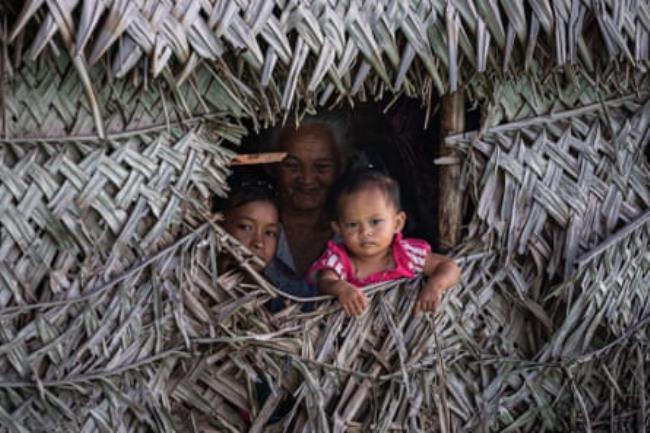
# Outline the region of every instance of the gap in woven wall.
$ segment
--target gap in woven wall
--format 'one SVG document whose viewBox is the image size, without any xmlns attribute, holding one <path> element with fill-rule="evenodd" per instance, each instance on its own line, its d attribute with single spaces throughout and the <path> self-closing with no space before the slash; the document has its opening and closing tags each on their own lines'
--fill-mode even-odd
<svg viewBox="0 0 650 433">
<path fill-rule="evenodd" d="M 343 152 L 347 154 L 346 167 L 371 165 L 388 173 L 399 181 L 402 197 L 402 205 L 408 216 L 404 235 L 427 239 L 433 245 L 437 245 L 436 227 L 437 221 L 437 169 L 433 162 L 436 157 L 440 140 L 440 113 L 436 109 L 425 126 L 426 112 L 419 100 L 402 96 L 391 104 L 392 97 L 375 102 L 360 103 L 353 108 L 344 108 L 333 111 L 322 110 L 316 115 L 338 128 L 337 140 L 342 142 Z M 231 148 L 240 153 L 268 152 L 273 149 L 279 127 L 261 130 L 256 135 L 252 122 L 245 125 L 250 132 L 241 145 Z M 239 176 L 252 176 L 272 179 L 273 165 L 235 167 L 234 172 Z M 480 107 L 466 112 L 466 130 L 476 130 L 480 125 Z M 473 205 L 469 202 L 463 215 L 463 224 L 467 223 L 473 214 Z"/>
</svg>

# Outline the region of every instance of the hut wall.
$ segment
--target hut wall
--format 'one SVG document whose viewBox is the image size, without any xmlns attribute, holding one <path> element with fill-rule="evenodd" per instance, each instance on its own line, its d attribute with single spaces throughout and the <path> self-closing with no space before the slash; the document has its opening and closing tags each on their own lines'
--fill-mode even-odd
<svg viewBox="0 0 650 433">
<path fill-rule="evenodd" d="M 0 166 L 0 431 L 261 431 L 290 388 L 295 399 L 279 425 L 293 431 L 641 431 L 650 428 L 648 331 L 650 298 L 648 161 L 642 156 L 649 139 L 647 6 L 640 2 L 547 3 L 487 2 L 344 2 L 337 8 L 324 1 L 294 7 L 287 2 L 186 2 L 187 9 L 157 2 L 82 2 L 27 2 L 20 14 L 3 4 Z M 333 303 L 322 302 L 314 313 L 301 314 L 297 305 L 272 316 L 260 306 L 278 292 L 250 268 L 250 257 L 201 209 L 201 198 L 223 193 L 231 153 L 223 141 L 237 142 L 245 132 L 239 121 L 247 117 L 255 127 L 296 118 L 326 102 L 367 100 L 395 90 L 420 98 L 429 111 L 437 95 L 459 87 L 486 110 L 481 130 L 448 139 L 467 156 L 462 179 L 475 214 L 455 254 L 463 269 L 462 286 L 450 291 L 436 316 L 410 316 L 418 281 L 376 291 L 367 316 L 348 321 Z M 216 262 L 219 253 L 235 256 L 243 271 L 220 274 Z M 271 397 L 262 405 L 261 384 L 266 382 Z M 598 60 L 603 50 L 614 59 L 609 63 Z"/>
</svg>

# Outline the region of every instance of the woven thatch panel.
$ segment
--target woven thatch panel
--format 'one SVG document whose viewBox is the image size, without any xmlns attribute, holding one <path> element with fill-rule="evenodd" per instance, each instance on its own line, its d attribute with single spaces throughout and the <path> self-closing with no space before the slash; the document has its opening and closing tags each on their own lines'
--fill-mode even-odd
<svg viewBox="0 0 650 433">
<path fill-rule="evenodd" d="M 175 126 L 191 127 L 207 122 L 214 131 L 212 138 L 237 142 L 246 131 L 232 120 L 243 117 L 253 119 L 254 125 L 279 123 L 283 119 L 277 93 L 223 77 L 223 72 L 211 65 L 203 64 L 194 71 L 193 79 L 182 84 L 175 83 L 171 77 L 164 77 L 148 82 L 141 80 L 111 80 L 102 67 L 95 67 L 89 72 L 93 82 L 98 85 L 97 102 L 103 129 L 109 138 L 125 137 L 131 134 L 156 132 Z M 55 61 L 41 61 L 22 65 L 5 84 L 4 93 L 5 116 L 0 116 L 0 128 L 5 143 L 24 144 L 43 140 L 48 141 L 77 140 L 91 145 L 102 142 L 97 135 L 93 110 L 75 73 L 71 73 L 72 64 L 63 56 Z M 474 81 L 467 86 L 469 103 L 484 106 L 485 126 L 493 126 L 503 122 L 528 118 L 596 103 L 623 95 L 634 95 L 638 90 L 650 88 L 650 74 L 633 73 L 612 66 L 595 83 L 583 74 L 570 77 L 559 73 L 545 73 L 536 69 L 513 79 L 503 76 L 494 76 L 492 81 Z M 423 104 L 434 104 L 437 99 L 426 95 Z M 355 95 L 355 100 L 362 100 L 364 95 Z"/>
<path fill-rule="evenodd" d="M 484 106 L 485 115 L 482 128 L 491 127 L 517 120 L 527 120 L 540 116 L 547 116 L 546 122 L 556 119 L 555 113 L 570 111 L 578 107 L 584 107 L 610 100 L 617 100 L 624 97 L 644 97 L 650 87 L 650 75 L 634 71 L 628 68 L 622 70 L 618 65 L 613 63 L 600 73 L 596 80 L 591 79 L 586 74 L 575 71 L 564 74 L 557 72 L 553 73 L 537 70 L 514 77 L 494 77 L 493 81 L 483 81 L 470 84 L 467 91 L 475 98 L 467 98 L 475 104 L 479 103 Z M 572 113 L 580 116 L 584 111 L 580 110 Z M 510 127 L 515 128 L 519 124 L 515 124 Z"/>
<path fill-rule="evenodd" d="M 557 308 L 546 309 L 536 302 L 536 292 L 519 292 L 516 275 L 493 254 L 476 254 L 463 260 L 463 286 L 447 295 L 443 312 L 435 321 L 410 315 L 417 283 L 374 293 L 369 314 L 350 322 L 336 309 L 323 304 L 316 312 L 301 314 L 294 307 L 271 317 L 259 305 L 270 298 L 249 268 L 247 275 L 216 273 L 215 255 L 221 248 L 245 260 L 218 227 L 200 226 L 162 252 L 102 286 L 96 296 L 73 299 L 42 309 L 36 320 L 18 330 L 4 313 L 4 347 L 2 394 L 3 422 L 19 431 L 41 431 L 45 423 L 61 431 L 137 431 L 139 425 L 159 431 L 248 431 L 246 412 L 253 417 L 252 431 L 259 431 L 285 394 L 280 386 L 303 381 L 295 391 L 295 405 L 280 423 L 293 431 L 355 431 L 371 427 L 379 431 L 408 428 L 417 431 L 503 431 L 539 431 L 541 422 L 550 431 L 582 430 L 591 425 L 595 431 L 625 430 L 644 421 L 647 350 L 649 264 L 645 253 L 650 237 L 646 218 L 594 252 L 571 283 L 549 288 Z M 264 380 L 273 392 L 263 408 L 258 398 Z"/>
<path fill-rule="evenodd" d="M 96 102 L 102 127 L 109 138 L 122 138 L 144 133 L 155 133 L 181 124 L 187 128 L 208 120 L 216 133 L 212 138 L 226 139 L 237 142 L 245 130 L 232 122 L 228 115 L 238 117 L 252 110 L 238 105 L 240 100 L 213 72 L 206 68 L 201 68 L 202 73 L 196 74 L 190 83 L 178 87 L 169 76 L 150 82 L 111 79 L 101 67 L 94 67 L 90 73 L 93 83 L 97 83 Z M 20 144 L 31 143 L 37 140 L 77 141 L 95 145 L 98 141 L 94 112 L 78 76 L 70 69 L 72 65 L 66 55 L 53 60 L 26 63 L 4 84 L 4 116 L 0 122 L 6 143 Z"/>
<path fill-rule="evenodd" d="M 0 431 L 259 431 L 291 389 L 295 398 L 277 427 L 292 431 L 623 431 L 650 429 L 648 334 L 650 303 L 649 169 L 642 152 L 650 139 L 647 66 L 649 9 L 645 2 L 602 1 L 298 2 L 236 1 L 232 2 L 26 1 L 19 14 L 12 3 L 0 3 L 2 18 L 0 158 Z M 241 115 L 258 124 L 278 121 L 290 110 L 299 115 L 321 103 L 379 97 L 391 91 L 421 96 L 424 105 L 436 102 L 432 95 L 465 83 L 471 101 L 485 104 L 483 130 L 448 140 L 468 156 L 463 182 L 478 209 L 457 255 L 463 267 L 462 285 L 449 293 L 436 319 L 409 315 L 418 281 L 375 293 L 368 315 L 349 321 L 332 304 L 320 303 L 316 311 L 302 314 L 296 306 L 271 316 L 262 306 L 274 290 L 247 265 L 249 258 L 200 210 L 203 198 L 222 191 L 230 155 L 220 140 L 237 141 L 246 131 L 235 121 Z M 234 255 L 243 272 L 219 274 L 218 255 Z M 618 61 L 606 64 L 599 60 L 605 50 Z M 262 403 L 265 382 L 272 396 Z"/>
<path fill-rule="evenodd" d="M 54 293 L 82 284 L 85 290 L 132 262 L 143 252 L 156 250 L 158 242 L 170 234 L 171 228 L 180 226 L 183 214 L 193 196 L 207 200 L 212 193 L 222 193 L 231 152 L 208 142 L 200 133 L 172 130 L 127 135 L 101 147 L 87 145 L 82 141 L 68 141 L 0 147 L 0 219 L 2 238 L 0 253 L 0 266 L 2 270 L 0 306 L 19 305 L 47 300 L 40 295 L 39 286 L 43 278 L 50 278 L 48 289 Z M 80 260 L 86 269 L 94 269 L 84 282 L 78 280 Z"/>
<path fill-rule="evenodd" d="M 559 267 L 565 278 L 572 274 L 575 260 L 617 229 L 631 222 L 650 207 L 650 169 L 644 159 L 644 150 L 649 145 L 650 105 L 646 99 L 629 96 L 585 107 L 489 128 L 481 134 L 475 132 L 449 138 L 447 144 L 464 148 L 471 154 L 465 169 L 477 179 L 478 193 L 477 215 L 493 234 L 508 262 L 518 257 L 530 267 L 534 264 L 537 274 L 555 274 Z"/>
<path fill-rule="evenodd" d="M 96 66 L 102 69 L 120 95 L 124 85 L 119 83 L 137 82 L 145 85 L 160 76 L 175 87 L 189 81 L 201 95 L 205 83 L 194 74 L 207 66 L 220 81 L 221 90 L 235 99 L 248 115 L 315 106 L 356 95 L 361 98 L 402 91 L 430 101 L 432 92 L 443 93 L 477 81 L 487 83 L 519 75 L 525 70 L 537 72 L 539 81 L 545 81 L 552 68 L 563 65 L 577 83 L 582 76 L 593 83 L 609 81 L 611 64 L 602 61 L 616 59 L 619 67 L 645 72 L 650 53 L 650 8 L 646 2 L 606 0 L 592 2 L 510 1 L 337 1 L 187 1 L 176 4 L 156 1 L 86 1 L 76 2 L 52 1 L 27 1 L 22 6 L 7 4 L 0 10 L 7 19 L 3 40 L 10 42 L 3 64 L 9 78 L 17 73 L 24 61 L 68 54 L 73 60 L 65 80 L 75 78 L 72 93 L 83 91 L 100 137 L 110 127 L 103 124 L 103 113 L 107 106 L 101 95 L 111 91 L 95 78 Z M 46 85 L 37 73 L 29 87 Z M 248 110 L 245 100 L 252 96 L 256 110 Z"/>
<path fill-rule="evenodd" d="M 204 145 L 200 134 L 133 134 L 111 150 L 69 143 L 5 146 L 3 160 L 9 174 L 3 177 L 4 200 L 18 210 L 3 213 L 3 251 L 10 251 L 11 266 L 3 271 L 2 345 L 0 349 L 2 423 L 17 431 L 40 431 L 45 423 L 61 431 L 136 430 L 144 426 L 153 430 L 244 431 L 251 413 L 254 430 L 260 428 L 285 396 L 280 385 L 295 386 L 295 405 L 280 423 L 294 431 L 397 430 L 538 431 L 541 422 L 549 431 L 625 429 L 647 423 L 646 385 L 649 266 L 648 260 L 647 167 L 636 155 L 647 138 L 647 102 L 633 98 L 606 103 L 607 112 L 591 108 L 486 130 L 484 134 L 449 140 L 466 145 L 477 164 L 468 164 L 468 190 L 477 192 L 478 203 L 495 197 L 485 185 L 507 182 L 517 195 L 526 189 L 516 180 L 537 175 L 531 200 L 511 203 L 536 205 L 549 217 L 539 219 L 538 243 L 524 243 L 522 252 L 507 253 L 513 234 L 483 213 L 478 211 L 465 251 L 488 248 L 488 252 L 469 256 L 463 263 L 463 286 L 450 293 L 435 323 L 409 315 L 415 292 L 413 284 L 374 296 L 370 314 L 351 322 L 326 304 L 313 313 L 299 314 L 295 307 L 271 317 L 261 307 L 271 289 L 248 268 L 248 277 L 217 273 L 216 254 L 224 250 L 246 261 L 217 226 L 192 227 L 192 210 L 173 200 L 179 187 L 186 198 L 218 186 L 219 171 L 206 176 L 200 157 L 210 166 L 224 164 L 221 148 Z M 605 233 L 589 230 L 579 251 L 590 249 L 577 273 L 554 288 L 527 258 L 536 256 L 536 245 L 566 235 L 567 229 L 539 190 L 559 196 L 551 204 L 581 217 L 558 188 L 543 188 L 542 167 L 567 178 L 557 184 L 583 185 L 575 170 L 593 162 L 590 184 L 597 201 L 593 218 L 603 220 L 601 230 L 623 230 L 592 250 Z M 44 193 L 41 178 L 62 180 L 56 184 L 74 197 L 62 213 L 81 223 L 80 236 L 68 239 L 70 252 L 50 253 L 51 271 L 33 260 L 32 244 L 64 249 L 52 239 L 54 223 L 63 224 Z M 109 222 L 129 184 L 111 172 L 140 178 L 139 199 L 122 208 L 130 213 L 116 232 Z M 628 207 L 607 227 L 607 194 L 599 190 L 618 187 L 618 191 Z M 74 185 L 101 175 L 106 177 L 92 196 Z M 32 227 L 30 242 L 19 243 L 13 226 Z M 540 263 L 563 263 L 563 248 L 542 257 Z M 186 225 L 162 218 L 166 210 L 175 217 L 180 207 Z M 261 408 L 262 382 L 270 383 L 271 396 Z M 169 187 L 156 188 L 147 179 L 174 179 Z M 540 149 L 527 151 L 541 136 L 550 141 Z M 46 284 L 27 285 L 32 278 L 48 277 Z M 30 208 L 35 216 L 24 220 L 16 215 Z M 137 251 L 154 251 L 166 244 L 170 246 L 137 259 Z M 122 245 L 114 239 L 121 233 L 130 233 Z M 494 220 L 506 221 L 498 204 Z M 144 242 L 154 232 L 156 246 Z M 113 204 L 98 210 L 92 203 Z M 82 197 L 95 197 L 84 207 Z M 127 231 L 131 218 L 139 224 Z M 196 152 L 192 165 L 185 157 Z"/>
<path fill-rule="evenodd" d="M 415 56 L 438 83 L 448 76 L 450 88 L 455 88 L 464 65 L 471 65 L 473 71 L 531 64 L 534 57 L 548 57 L 559 65 L 580 63 L 591 70 L 601 51 L 631 63 L 647 61 L 649 54 L 648 5 L 643 2 L 618 2 L 614 1 L 554 3 L 550 2 L 416 1 L 350 1 L 330 2 L 255 1 L 188 1 L 176 5 L 163 2 L 36 2 L 31 1 L 24 4 L 8 35 L 13 42 L 31 25 L 37 26 L 22 43 L 28 47 L 25 55 L 33 59 L 47 49 L 84 53 L 80 67 L 106 59 L 117 78 L 146 62 L 154 77 L 168 67 L 180 70 L 185 78 L 200 60 L 216 60 L 229 51 L 243 51 L 242 59 L 251 67 L 264 71 L 264 82 L 268 82 L 276 69 L 296 70 L 308 63 L 317 65 L 309 85 L 313 90 L 327 74 L 331 83 L 340 82 L 349 65 L 356 64 L 360 71 L 355 81 L 362 80 L 371 69 L 390 84 L 397 75 L 399 85 Z M 403 38 L 408 42 L 404 47 L 397 41 Z M 6 6 L 6 14 L 17 12 Z"/>
</svg>

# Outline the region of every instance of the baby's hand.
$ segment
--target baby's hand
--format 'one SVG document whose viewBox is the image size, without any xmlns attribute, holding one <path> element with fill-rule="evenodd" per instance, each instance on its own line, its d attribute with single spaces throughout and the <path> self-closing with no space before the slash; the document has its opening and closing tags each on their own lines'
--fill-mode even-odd
<svg viewBox="0 0 650 433">
<path fill-rule="evenodd" d="M 413 313 L 416 314 L 422 311 L 434 312 L 438 306 L 442 295 L 443 289 L 439 287 L 433 279 L 434 278 L 430 278 L 421 290 L 416 301 Z"/>
<path fill-rule="evenodd" d="M 347 314 L 356 317 L 360 316 L 365 310 L 368 304 L 368 297 L 364 292 L 348 283 L 344 281 L 340 281 L 335 284 L 339 285 L 337 298 L 344 310 Z"/>
</svg>

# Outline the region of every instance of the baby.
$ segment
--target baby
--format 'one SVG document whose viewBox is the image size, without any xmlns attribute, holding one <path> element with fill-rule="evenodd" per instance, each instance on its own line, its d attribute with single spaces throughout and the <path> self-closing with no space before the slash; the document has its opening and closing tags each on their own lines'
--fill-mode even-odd
<svg viewBox="0 0 650 433">
<path fill-rule="evenodd" d="M 403 238 L 401 233 L 407 216 L 401 209 L 399 187 L 395 180 L 376 171 L 362 170 L 351 174 L 343 180 L 334 197 L 335 215 L 332 227 L 343 243 L 328 242 L 326 251 L 312 266 L 308 274 L 310 279 L 314 280 L 322 293 L 335 295 L 346 313 L 353 316 L 360 316 L 368 306 L 368 297 L 358 288 L 374 283 L 412 277 L 423 272 L 428 278 L 417 299 L 414 311 L 435 311 L 443 291 L 457 284 L 460 277 L 460 271 L 454 261 L 442 255 L 432 253 L 430 245 L 424 240 Z"/>
</svg>

